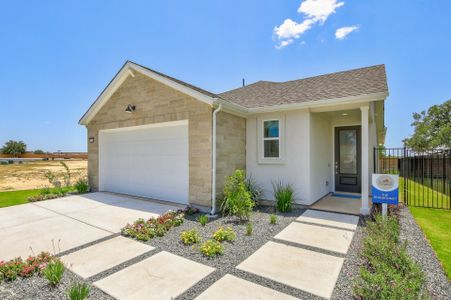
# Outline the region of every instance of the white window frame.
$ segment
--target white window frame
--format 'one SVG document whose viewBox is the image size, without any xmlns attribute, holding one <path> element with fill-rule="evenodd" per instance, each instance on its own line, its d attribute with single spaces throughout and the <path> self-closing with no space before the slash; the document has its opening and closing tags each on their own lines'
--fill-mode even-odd
<svg viewBox="0 0 451 300">
<path fill-rule="evenodd" d="M 258 164 L 281 164 L 285 163 L 284 159 L 284 116 L 278 115 L 276 116 L 268 116 L 264 118 L 259 118 L 258 123 Z M 264 142 L 267 140 L 279 140 L 279 157 L 264 157 Z M 278 121 L 279 127 L 279 137 L 277 138 L 273 137 L 267 138 L 264 137 L 264 124 L 268 121 Z"/>
<path fill-rule="evenodd" d="M 281 146 L 280 148 L 281 143 L 280 139 L 281 135 L 280 130 L 280 123 L 281 125 L 280 119 L 266 119 L 268 120 L 263 120 L 262 127 L 263 132 L 262 133 L 262 145 L 263 149 L 262 156 L 263 154 L 263 159 L 280 159 L 281 155 L 280 154 Z M 265 141 L 270 141 L 273 140 L 280 142 L 278 144 L 278 156 L 276 157 L 266 157 L 265 154 Z M 265 134 L 265 123 L 267 122 L 271 122 L 273 121 L 277 121 L 278 123 L 278 137 L 265 137 L 264 132 Z"/>
</svg>

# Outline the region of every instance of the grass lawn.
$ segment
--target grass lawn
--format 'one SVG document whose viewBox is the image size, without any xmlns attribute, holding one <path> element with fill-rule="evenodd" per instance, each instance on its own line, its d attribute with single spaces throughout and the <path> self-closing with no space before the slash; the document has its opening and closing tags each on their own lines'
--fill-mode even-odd
<svg viewBox="0 0 451 300">
<path fill-rule="evenodd" d="M 27 199 L 28 197 L 32 196 L 39 195 L 41 191 L 41 189 L 33 189 L 31 190 L 20 190 L 16 191 L 0 192 L 0 208 L 27 203 L 29 203 Z M 65 188 L 64 189 L 65 191 L 69 191 L 71 189 Z M 56 192 L 56 189 L 52 189 L 51 188 L 52 192 Z"/>
<path fill-rule="evenodd" d="M 432 247 L 436 253 L 444 268 L 448 278 L 451 282 L 451 210 L 445 210 L 429 208 L 409 207 L 410 210 L 416 221 L 420 226 L 428 239 Z"/>
<path fill-rule="evenodd" d="M 423 206 L 441 208 L 450 208 L 450 196 L 434 190 L 426 186 L 409 179 L 405 182 L 408 186 L 408 204 L 411 206 Z M 404 178 L 400 177 L 399 180 L 399 193 L 400 201 L 404 203 L 404 191 L 403 193 L 404 185 Z"/>
</svg>

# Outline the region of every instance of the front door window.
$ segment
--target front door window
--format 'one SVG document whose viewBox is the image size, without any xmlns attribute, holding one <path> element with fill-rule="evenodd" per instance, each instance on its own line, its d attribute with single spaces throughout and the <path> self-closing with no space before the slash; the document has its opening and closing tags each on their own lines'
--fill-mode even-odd
<svg viewBox="0 0 451 300">
<path fill-rule="evenodd" d="M 360 126 L 350 126 L 346 127 L 336 127 L 335 132 L 335 191 L 359 193 L 361 191 L 360 164 L 361 157 L 360 152 Z"/>
<path fill-rule="evenodd" d="M 340 173 L 347 174 L 357 174 L 357 129 L 347 129 L 345 130 L 340 130 Z"/>
</svg>

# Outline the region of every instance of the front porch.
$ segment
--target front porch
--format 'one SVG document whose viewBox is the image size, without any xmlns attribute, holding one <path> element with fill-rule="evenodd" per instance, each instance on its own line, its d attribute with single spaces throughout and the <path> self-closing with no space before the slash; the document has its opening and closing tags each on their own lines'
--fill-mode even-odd
<svg viewBox="0 0 451 300">
<path fill-rule="evenodd" d="M 316 202 L 309 207 L 312 209 L 319 210 L 323 211 L 336 212 L 348 214 L 359 215 L 361 212 L 362 200 L 360 194 L 334 193 L 330 193 Z M 368 208 L 371 210 L 372 202 L 370 198 L 367 201 Z"/>
<path fill-rule="evenodd" d="M 373 161 L 372 148 L 383 142 L 385 129 L 381 117 L 382 103 L 372 103 L 360 103 L 329 106 L 311 109 L 311 124 L 310 131 L 312 138 L 311 150 L 312 168 L 311 195 L 318 200 L 309 206 L 313 209 L 359 215 L 368 215 L 371 209 L 370 180 L 373 170 Z M 322 180 L 327 179 L 325 186 L 321 186 Z"/>
</svg>

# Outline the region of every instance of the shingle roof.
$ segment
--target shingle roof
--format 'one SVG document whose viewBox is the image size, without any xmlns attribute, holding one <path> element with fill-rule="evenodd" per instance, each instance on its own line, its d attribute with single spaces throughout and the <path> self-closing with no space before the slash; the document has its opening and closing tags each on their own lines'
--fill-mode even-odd
<svg viewBox="0 0 451 300">
<path fill-rule="evenodd" d="M 385 65 L 377 65 L 368 67 L 328 74 L 291 81 L 281 82 L 259 81 L 241 88 L 236 89 L 219 94 L 221 98 L 248 108 L 253 108 L 285 104 L 298 103 L 339 98 L 369 94 L 383 92 L 388 92 L 387 82 L 386 78 Z"/>
</svg>

